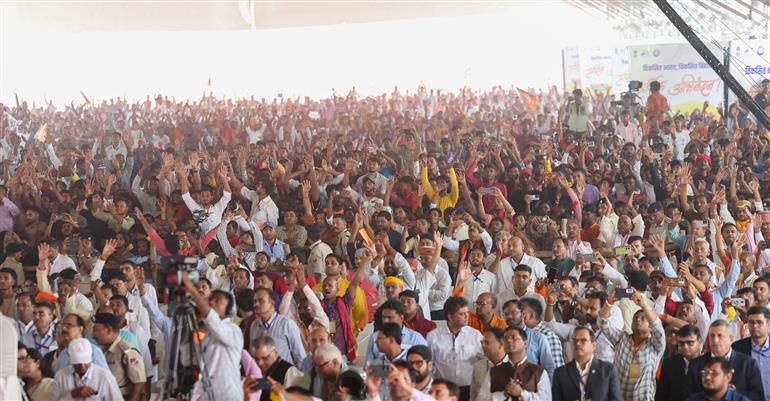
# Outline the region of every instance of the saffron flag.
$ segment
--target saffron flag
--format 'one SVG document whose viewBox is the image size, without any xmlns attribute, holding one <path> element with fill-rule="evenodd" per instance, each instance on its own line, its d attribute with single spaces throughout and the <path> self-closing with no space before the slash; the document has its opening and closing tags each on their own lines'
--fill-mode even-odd
<svg viewBox="0 0 770 401">
<path fill-rule="evenodd" d="M 529 93 L 519 88 L 517 88 L 519 95 L 522 99 L 523 103 L 532 111 L 536 111 L 537 107 L 537 97 L 529 94 Z"/>
</svg>

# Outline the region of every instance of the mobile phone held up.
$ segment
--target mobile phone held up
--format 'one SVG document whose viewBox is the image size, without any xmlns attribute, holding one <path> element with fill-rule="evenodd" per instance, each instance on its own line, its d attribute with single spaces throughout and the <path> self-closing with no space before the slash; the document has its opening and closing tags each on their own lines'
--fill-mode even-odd
<svg viewBox="0 0 770 401">
<path fill-rule="evenodd" d="M 616 288 L 615 293 L 615 298 L 618 299 L 627 298 L 631 298 L 631 297 L 634 293 L 632 288 Z"/>
</svg>

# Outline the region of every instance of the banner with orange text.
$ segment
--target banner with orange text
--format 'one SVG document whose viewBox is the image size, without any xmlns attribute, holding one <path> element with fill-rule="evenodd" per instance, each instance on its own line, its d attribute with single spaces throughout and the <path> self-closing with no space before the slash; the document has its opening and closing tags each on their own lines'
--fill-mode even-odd
<svg viewBox="0 0 770 401">
<path fill-rule="evenodd" d="M 710 105 L 709 112 L 716 112 L 716 108 L 723 100 L 723 82 L 690 44 L 657 44 L 659 45 L 628 46 L 629 72 L 629 79 L 642 81 L 645 85 L 639 94 L 645 101 L 648 94 L 649 82 L 658 80 L 661 84 L 661 93 L 666 96 L 673 112 L 678 111 L 686 113 L 703 107 L 704 101 L 708 101 Z M 720 61 L 724 58 L 721 49 L 711 43 L 706 45 Z"/>
</svg>

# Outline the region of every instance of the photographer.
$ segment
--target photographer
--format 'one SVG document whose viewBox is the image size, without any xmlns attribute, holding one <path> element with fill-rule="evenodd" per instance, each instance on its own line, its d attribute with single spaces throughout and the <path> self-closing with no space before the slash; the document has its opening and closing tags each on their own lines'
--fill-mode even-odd
<svg viewBox="0 0 770 401">
<path fill-rule="evenodd" d="M 624 112 L 628 112 L 632 122 L 638 124 L 641 119 L 641 107 L 635 100 L 635 93 L 630 91 L 622 93 L 620 101 L 613 102 L 614 118 L 615 123 L 619 124 L 621 120 L 621 116 Z"/>
<path fill-rule="evenodd" d="M 199 315 L 203 317 L 207 328 L 206 335 L 201 343 L 205 364 L 210 375 L 212 384 L 216 383 L 216 401 L 240 401 L 244 398 L 240 378 L 240 371 L 241 351 L 243 344 L 243 336 L 241 331 L 231 320 L 234 304 L 231 294 L 218 290 L 213 291 L 208 301 L 200 295 L 186 271 L 182 275 L 182 282 L 184 290 L 189 293 L 194 303 Z M 205 400 L 210 401 L 206 397 L 202 381 L 197 381 L 194 388 L 194 398 L 201 397 Z"/>
</svg>

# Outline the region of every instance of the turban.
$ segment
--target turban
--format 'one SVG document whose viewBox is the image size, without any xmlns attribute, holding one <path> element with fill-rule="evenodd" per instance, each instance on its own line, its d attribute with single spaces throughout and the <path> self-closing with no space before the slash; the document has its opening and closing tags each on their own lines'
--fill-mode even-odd
<svg viewBox="0 0 770 401">
<path fill-rule="evenodd" d="M 405 285 L 404 281 L 397 277 L 393 276 L 390 276 L 384 279 L 383 285 L 386 286 L 392 284 L 396 284 L 403 288 Z"/>
</svg>

